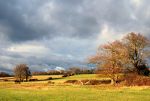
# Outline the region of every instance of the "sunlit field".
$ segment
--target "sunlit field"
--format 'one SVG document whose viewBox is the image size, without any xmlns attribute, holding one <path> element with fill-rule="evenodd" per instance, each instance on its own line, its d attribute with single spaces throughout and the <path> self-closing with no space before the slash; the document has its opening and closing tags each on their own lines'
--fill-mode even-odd
<svg viewBox="0 0 150 101">
<path fill-rule="evenodd" d="M 107 85 L 95 85 L 97 86 L 89 85 L 79 85 L 69 84 L 63 83 L 67 80 L 72 80 L 77 79 L 75 80 L 88 79 L 105 79 L 103 78 L 97 77 L 96 75 L 92 74 L 88 74 L 86 75 L 77 75 L 64 78 L 63 79 L 61 75 L 51 75 L 43 76 L 45 75 L 39 76 L 34 76 L 32 77 L 42 81 L 40 81 L 24 82 L 20 84 L 15 84 L 15 83 L 11 81 L 5 82 L 0 81 L 0 101 L 150 101 L 150 96 L 149 98 L 150 92 L 150 87 L 123 87 L 117 86 L 115 87 L 109 84 Z M 49 77 L 53 77 L 54 79 L 55 80 L 51 80 L 56 83 L 54 84 L 49 84 L 45 79 Z"/>
<path fill-rule="evenodd" d="M 21 88 L 9 89 L 1 89 L 0 94 L 0 101 L 43 101 L 41 100 L 46 101 L 149 101 L 150 99 L 149 95 L 150 93 L 150 89 L 141 89 L 121 88 L 116 90 L 114 89 L 105 89 L 89 87 L 85 86 L 86 87 L 74 86 L 51 86 L 46 89 L 39 88 L 37 89 L 25 89 Z"/>
</svg>

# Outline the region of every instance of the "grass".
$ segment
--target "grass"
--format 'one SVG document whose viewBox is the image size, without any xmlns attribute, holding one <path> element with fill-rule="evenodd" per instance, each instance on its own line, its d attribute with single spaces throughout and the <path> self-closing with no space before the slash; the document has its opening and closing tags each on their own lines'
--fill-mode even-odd
<svg viewBox="0 0 150 101">
<path fill-rule="evenodd" d="M 59 79 L 52 80 L 56 83 L 54 85 L 48 84 L 47 81 L 31 82 L 26 82 L 19 84 L 14 84 L 14 82 L 0 82 L 0 101 L 73 101 L 71 100 L 76 101 L 150 101 L 150 96 L 149 98 L 150 92 L 150 87 L 114 87 L 110 85 L 94 86 L 85 86 L 68 84 L 64 84 L 63 81 L 67 80 L 76 79 L 78 80 L 83 79 L 100 79 L 102 78 L 97 78 L 96 75 L 78 75 L 65 78 L 59 78 L 62 76 L 54 76 L 54 75 L 50 77 L 54 77 Z M 35 77 L 42 80 L 47 78 L 50 76 L 37 76 Z"/>
<path fill-rule="evenodd" d="M 89 87 L 71 86 L 53 86 L 46 89 L 9 89 L 1 89 L 0 92 L 0 101 L 73 101 L 71 100 L 78 101 L 149 101 L 150 99 L 149 94 L 150 96 L 150 89 L 134 90 L 136 89 L 125 88 L 117 90 L 112 89 L 110 90 L 103 90 Z"/>
<path fill-rule="evenodd" d="M 64 78 L 62 78 L 55 80 L 51 80 L 54 81 L 56 83 L 62 83 L 66 81 L 67 80 L 77 80 L 90 79 L 100 79 L 94 74 L 82 74 L 80 75 L 76 75 Z"/>
</svg>

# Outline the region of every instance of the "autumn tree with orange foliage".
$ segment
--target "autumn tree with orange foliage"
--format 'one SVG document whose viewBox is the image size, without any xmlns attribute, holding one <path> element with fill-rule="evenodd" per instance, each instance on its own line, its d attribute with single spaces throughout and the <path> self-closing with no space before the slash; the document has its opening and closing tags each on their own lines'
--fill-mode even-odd
<svg viewBox="0 0 150 101">
<path fill-rule="evenodd" d="M 96 55 L 91 57 L 89 60 L 90 63 L 96 64 L 99 69 L 100 67 L 100 73 L 106 74 L 107 75 L 116 83 L 118 79 L 118 73 L 123 72 L 123 70 L 127 69 L 133 71 L 137 70 L 136 71 L 139 75 L 140 73 L 142 68 L 145 66 L 144 70 L 149 74 L 149 71 L 146 70 L 148 70 L 146 67 L 146 59 L 148 58 L 149 54 L 150 51 L 148 47 L 149 47 L 149 41 L 146 37 L 142 36 L 144 35 L 133 33 L 134 32 L 130 33 L 126 36 L 120 41 L 117 41 L 119 40 L 107 44 L 101 45 L 98 49 Z"/>
</svg>

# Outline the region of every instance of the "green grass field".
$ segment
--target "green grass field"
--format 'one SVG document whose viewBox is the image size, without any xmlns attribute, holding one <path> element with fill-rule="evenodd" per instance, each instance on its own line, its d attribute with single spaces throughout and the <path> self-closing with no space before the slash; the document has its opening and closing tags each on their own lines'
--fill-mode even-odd
<svg viewBox="0 0 150 101">
<path fill-rule="evenodd" d="M 82 85 L 64 84 L 63 81 L 75 79 L 81 80 L 79 79 L 103 79 L 101 78 L 96 77 L 96 75 L 75 75 L 77 76 L 73 76 L 65 78 L 59 78 L 62 76 L 51 76 L 59 79 L 51 80 L 56 83 L 54 84 L 50 84 L 46 83 L 49 81 L 28 82 L 24 82 L 20 84 L 14 84 L 14 82 L 0 82 L 0 101 L 150 101 L 150 87 L 114 87 L 111 85 L 106 85 L 92 86 Z M 44 79 L 45 79 L 50 76 L 36 76 L 33 78 Z"/>
</svg>

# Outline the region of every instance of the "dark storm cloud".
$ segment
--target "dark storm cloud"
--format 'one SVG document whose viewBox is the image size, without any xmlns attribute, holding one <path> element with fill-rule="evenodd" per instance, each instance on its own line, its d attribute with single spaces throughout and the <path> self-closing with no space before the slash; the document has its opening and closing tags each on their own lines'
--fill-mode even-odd
<svg viewBox="0 0 150 101">
<path fill-rule="evenodd" d="M 1 0 L 0 3 L 0 24 L 3 25 L 9 29 L 9 33 L 2 33 L 7 35 L 11 41 L 21 41 L 38 39 L 42 38 L 47 37 L 51 38 L 59 36 L 73 37 L 84 38 L 88 38 L 88 37 L 92 38 L 96 37 L 99 32 L 102 28 L 103 24 L 106 24 L 110 26 L 120 33 L 123 33 L 127 31 L 136 31 L 143 32 L 144 29 L 146 33 L 148 33 L 150 25 L 150 21 L 148 20 L 150 16 L 149 14 L 147 14 L 149 10 L 149 4 L 147 0 L 142 1 L 134 0 L 118 0 L 120 1 L 112 0 L 92 0 L 94 1 L 88 0 L 41 0 L 12 0 L 14 1 L 6 0 Z M 139 7 L 135 7 L 135 6 L 137 2 L 141 2 Z"/>
<path fill-rule="evenodd" d="M 0 63 L 0 68 L 12 69 L 16 64 L 21 63 L 26 63 L 30 65 L 34 70 L 42 68 L 48 68 L 52 67 L 59 66 L 65 67 L 73 65 L 85 65 L 86 58 L 90 55 L 94 53 L 98 44 L 108 41 L 112 39 L 120 39 L 120 37 L 132 31 L 141 33 L 149 37 L 150 37 L 150 19 L 149 21 L 150 15 L 150 0 L 0 0 Z"/>
<path fill-rule="evenodd" d="M 3 26 L 8 28 L 9 32 L 10 33 L 0 33 L 1 34 L 3 34 L 9 37 L 10 39 L 10 40 L 14 41 L 18 41 L 22 40 L 22 41 L 26 40 L 30 40 L 41 37 L 42 34 L 37 33 L 37 30 L 32 28 L 31 26 L 26 23 L 25 22 L 24 15 L 29 14 L 34 14 L 34 11 L 27 11 L 29 10 L 28 7 L 32 2 L 33 1 L 29 2 L 25 2 L 27 1 L 22 2 L 19 0 L 11 0 L 13 1 L 7 0 L 1 0 L 0 3 L 0 24 Z M 36 3 L 38 4 L 38 0 Z M 35 9 L 37 8 L 33 8 L 31 9 Z M 35 7 L 38 6 L 37 4 Z"/>
<path fill-rule="evenodd" d="M 96 19 L 93 17 L 82 13 L 84 13 L 83 11 L 79 12 L 77 10 L 78 8 L 85 9 L 81 6 L 83 5 L 83 1 L 75 0 L 77 1 L 71 0 L 63 0 L 65 1 L 57 0 L 53 0 L 47 1 L 49 0 L 43 0 L 42 2 L 38 0 L 29 0 L 23 1 L 15 0 L 11 1 L 5 0 L 6 1 L 2 0 L 0 2 L 0 23 L 1 25 L 5 25 L 5 27 L 9 28 L 9 34 L 8 32 L 7 35 L 11 41 L 22 41 L 36 39 L 46 37 L 54 37 L 59 35 L 64 36 L 88 37 L 97 30 L 98 26 Z M 54 6 L 54 9 L 51 8 L 51 6 Z M 48 16 L 46 21 L 45 18 L 46 16 Z M 7 34 L 6 33 L 2 33 L 5 34 Z M 49 4 L 51 3 L 52 5 Z"/>
</svg>

